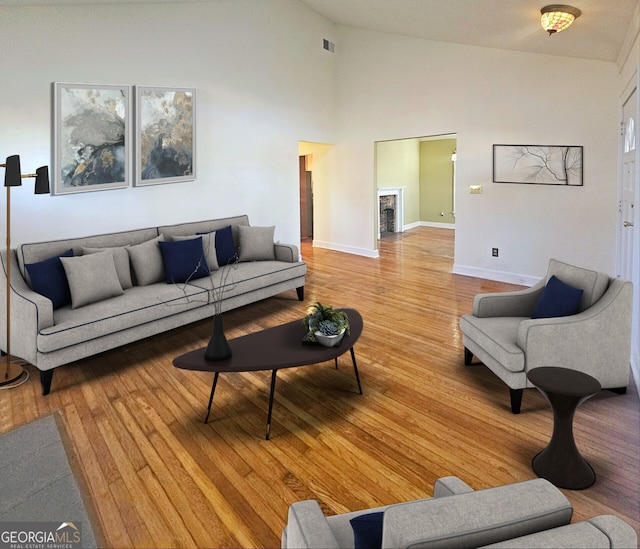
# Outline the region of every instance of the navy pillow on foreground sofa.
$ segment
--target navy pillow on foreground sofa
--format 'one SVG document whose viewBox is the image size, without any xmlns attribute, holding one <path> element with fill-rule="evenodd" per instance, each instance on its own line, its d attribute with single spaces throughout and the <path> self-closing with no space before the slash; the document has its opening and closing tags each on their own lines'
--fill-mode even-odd
<svg viewBox="0 0 640 549">
<path fill-rule="evenodd" d="M 354 545 L 355 549 L 374 549 L 381 548 L 382 544 L 383 520 L 384 511 L 368 513 L 352 518 L 350 522 L 354 532 Z"/>
</svg>

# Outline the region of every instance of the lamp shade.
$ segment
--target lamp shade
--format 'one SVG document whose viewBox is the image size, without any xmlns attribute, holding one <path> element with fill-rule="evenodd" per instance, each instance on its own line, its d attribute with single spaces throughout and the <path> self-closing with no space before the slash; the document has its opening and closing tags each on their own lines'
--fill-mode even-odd
<svg viewBox="0 0 640 549">
<path fill-rule="evenodd" d="M 21 174 L 20 159 L 19 155 L 13 155 L 6 158 L 4 186 L 6 187 L 13 186 L 21 186 Z"/>
<path fill-rule="evenodd" d="M 541 26 L 551 35 L 564 30 L 568 28 L 581 13 L 579 9 L 566 5 L 555 5 L 548 5 L 541 9 Z"/>
<path fill-rule="evenodd" d="M 36 170 L 35 194 L 47 194 L 50 192 L 50 188 L 48 166 L 42 166 Z"/>
</svg>

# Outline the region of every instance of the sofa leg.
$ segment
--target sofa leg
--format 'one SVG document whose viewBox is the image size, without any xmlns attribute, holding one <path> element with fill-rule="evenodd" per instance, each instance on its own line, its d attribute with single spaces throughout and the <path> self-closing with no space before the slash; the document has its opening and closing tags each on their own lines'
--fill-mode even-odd
<svg viewBox="0 0 640 549">
<path fill-rule="evenodd" d="M 42 392 L 43 396 L 47 396 L 50 392 L 53 374 L 53 369 L 48 370 L 40 372 L 40 378 L 43 394 Z"/>
<path fill-rule="evenodd" d="M 464 350 L 464 364 L 468 366 L 468 365 L 472 365 L 473 355 L 473 354 L 470 350 L 465 347 Z"/>
<path fill-rule="evenodd" d="M 297 287 L 296 290 L 299 302 L 304 300 L 304 286 L 299 286 L 301 287 Z"/>
<path fill-rule="evenodd" d="M 610 388 L 609 390 L 617 394 L 622 394 L 620 395 L 626 394 L 627 390 L 627 387 L 619 387 L 617 388 Z"/>
<path fill-rule="evenodd" d="M 513 414 L 518 414 L 520 413 L 523 394 L 523 389 L 510 389 L 511 408 Z"/>
</svg>

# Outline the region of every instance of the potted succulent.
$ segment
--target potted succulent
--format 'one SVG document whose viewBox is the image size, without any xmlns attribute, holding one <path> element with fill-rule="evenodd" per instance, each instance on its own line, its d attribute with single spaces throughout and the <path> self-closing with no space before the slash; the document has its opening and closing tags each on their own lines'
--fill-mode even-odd
<svg viewBox="0 0 640 549">
<path fill-rule="evenodd" d="M 309 342 L 318 342 L 323 345 L 329 347 L 339 344 L 345 334 L 349 335 L 349 319 L 347 315 L 344 311 L 337 310 L 330 306 L 325 306 L 317 302 L 308 307 L 306 316 L 302 319 L 302 324 L 308 330 L 303 340 Z"/>
</svg>

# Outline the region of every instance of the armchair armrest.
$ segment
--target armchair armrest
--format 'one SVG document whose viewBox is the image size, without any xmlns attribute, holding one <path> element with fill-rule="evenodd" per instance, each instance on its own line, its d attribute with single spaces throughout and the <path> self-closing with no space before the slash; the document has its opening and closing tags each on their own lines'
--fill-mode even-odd
<svg viewBox="0 0 640 549">
<path fill-rule="evenodd" d="M 541 294 L 544 289 L 545 281 L 543 280 L 530 288 L 511 292 L 489 293 L 479 294 L 474 297 L 473 306 L 473 315 L 477 317 L 530 317 Z"/>
<path fill-rule="evenodd" d="M 299 261 L 300 257 L 298 247 L 292 244 L 274 243 L 275 256 L 276 260 L 281 261 L 294 263 Z"/>
<path fill-rule="evenodd" d="M 382 547 L 399 548 L 418 546 L 422 548 L 471 548 L 529 534 L 535 532 L 568 524 L 572 515 L 572 507 L 563 494 L 544 478 L 527 481 L 445 497 L 394 505 L 385 510 L 384 519 Z"/>
<path fill-rule="evenodd" d="M 436 498 L 471 492 L 475 491 L 472 488 L 459 478 L 454 476 L 449 476 L 437 479 L 434 485 L 434 497 Z"/>
<path fill-rule="evenodd" d="M 312 499 L 294 503 L 289 507 L 288 522 L 282 536 L 282 549 L 304 549 L 324 548 L 329 549 L 339 549 L 338 543 L 317 501 Z"/>
<path fill-rule="evenodd" d="M 518 329 L 517 344 L 526 354 L 526 370 L 542 366 L 560 366 L 580 370 L 597 378 L 605 389 L 628 386 L 631 328 L 632 283 L 621 279 L 613 279 L 604 295 L 591 307 L 578 314 L 564 317 L 537 319 L 528 319 L 521 322 Z"/>
</svg>

